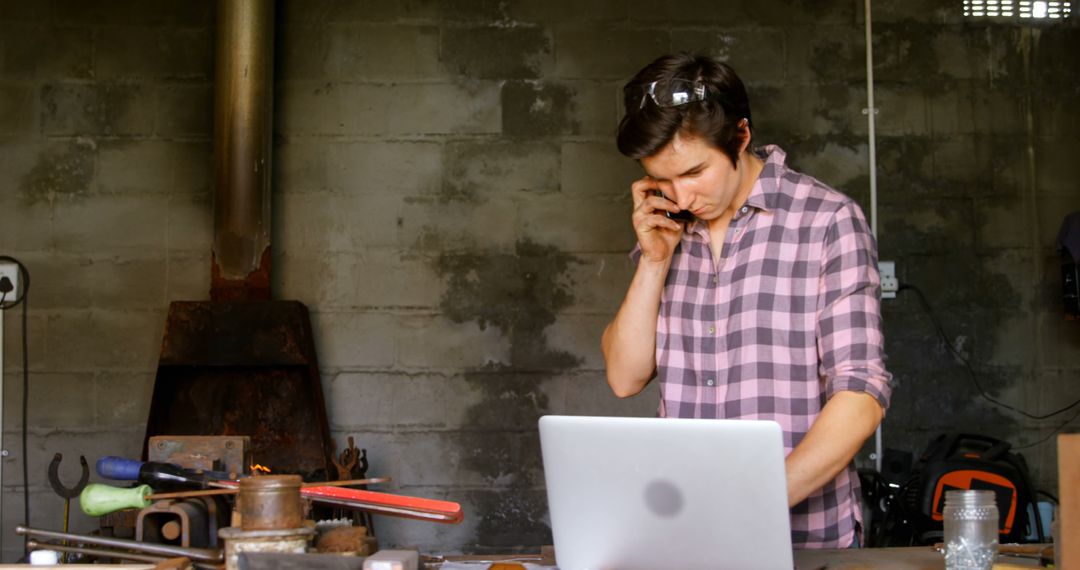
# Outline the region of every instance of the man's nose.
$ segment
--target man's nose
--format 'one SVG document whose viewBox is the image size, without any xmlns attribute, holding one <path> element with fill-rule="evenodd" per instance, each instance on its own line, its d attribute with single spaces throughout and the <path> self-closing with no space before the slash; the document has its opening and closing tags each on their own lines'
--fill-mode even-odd
<svg viewBox="0 0 1080 570">
<path fill-rule="evenodd" d="M 688 210 L 692 201 L 692 195 L 687 189 L 677 182 L 673 182 L 671 188 L 671 195 L 669 196 L 681 210 Z"/>
</svg>

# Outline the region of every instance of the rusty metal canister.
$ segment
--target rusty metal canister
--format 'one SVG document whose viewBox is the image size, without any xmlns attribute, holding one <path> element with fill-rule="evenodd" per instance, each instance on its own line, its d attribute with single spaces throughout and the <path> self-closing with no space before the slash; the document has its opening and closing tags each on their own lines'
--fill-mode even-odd
<svg viewBox="0 0 1080 570">
<path fill-rule="evenodd" d="M 245 531 L 260 530 L 279 530 L 294 529 L 302 527 L 303 518 L 300 491 L 302 480 L 299 475 L 268 475 L 241 479 L 239 487 L 238 508 L 241 515 L 241 529 Z"/>
</svg>

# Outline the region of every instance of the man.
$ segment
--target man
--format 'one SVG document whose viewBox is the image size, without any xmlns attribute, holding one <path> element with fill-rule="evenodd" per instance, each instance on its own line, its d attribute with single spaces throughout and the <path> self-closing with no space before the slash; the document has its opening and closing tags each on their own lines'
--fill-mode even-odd
<svg viewBox="0 0 1080 570">
<path fill-rule="evenodd" d="M 876 244 L 858 204 L 842 194 L 785 166 L 785 153 L 774 145 L 751 151 L 751 114 L 745 88 L 731 67 L 708 58 L 682 54 L 662 57 L 640 71 L 624 88 L 626 114 L 619 125 L 618 146 L 622 153 L 639 161 L 647 175 L 632 184 L 633 226 L 639 242 L 632 255 L 637 267 L 623 304 L 602 336 L 609 386 L 621 398 L 639 393 L 656 375 L 661 385 L 660 417 L 773 419 L 783 427 L 793 544 L 798 548 L 840 548 L 858 545 L 861 522 L 860 489 L 852 458 L 880 422 L 889 403 L 891 375 L 884 369 Z M 688 222 L 668 217 L 682 210 L 693 215 Z"/>
</svg>

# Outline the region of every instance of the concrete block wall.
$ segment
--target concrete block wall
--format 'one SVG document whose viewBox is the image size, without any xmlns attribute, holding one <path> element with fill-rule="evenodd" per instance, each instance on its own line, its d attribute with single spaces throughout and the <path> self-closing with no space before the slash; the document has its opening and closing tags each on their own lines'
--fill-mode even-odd
<svg viewBox="0 0 1080 570">
<path fill-rule="evenodd" d="M 1080 327 L 1063 317 L 1060 261 L 1053 244 L 1064 217 L 1080 208 L 1075 165 L 1059 154 L 1074 152 L 1078 145 L 1077 70 L 1062 68 L 1060 55 L 1080 44 L 1076 20 L 1057 26 L 971 25 L 939 12 L 932 21 L 885 13 L 875 38 L 875 53 L 879 54 L 882 117 L 879 149 L 881 158 L 879 242 L 882 259 L 896 259 L 901 282 L 915 285 L 925 293 L 949 339 L 942 340 L 912 291 L 885 305 L 886 333 L 896 396 L 885 430 L 886 444 L 918 452 L 933 437 L 946 431 L 988 435 L 1010 441 L 1028 460 L 1036 486 L 1048 490 L 1058 484 L 1054 433 L 1077 430 L 1074 411 L 1039 420 L 991 403 L 979 395 L 980 389 L 999 401 L 1036 417 L 1056 411 L 1077 399 L 1076 381 L 1080 359 Z M 971 365 L 949 353 L 948 345 Z"/>
<path fill-rule="evenodd" d="M 278 2 L 274 176 L 274 290 L 277 298 L 302 300 L 312 311 L 332 432 L 340 443 L 350 434 L 369 452 L 372 474 L 393 475 L 395 490 L 463 502 L 467 522 L 454 527 L 380 518 L 376 530 L 382 542 L 448 551 L 505 551 L 550 541 L 534 421 L 543 413 L 653 415 L 657 390 L 623 402 L 611 396 L 603 380 L 598 335 L 618 306 L 631 275 L 628 185 L 640 171 L 613 149 L 622 81 L 654 57 L 679 48 L 710 53 L 731 62 L 748 83 L 759 142 L 781 144 L 795 166 L 845 191 L 869 209 L 862 2 L 742 2 L 406 0 L 402 2 L 290 1 Z M 72 474 L 79 455 L 136 454 L 141 443 L 167 302 L 207 298 L 211 230 L 212 2 L 56 1 L 0 0 L 0 253 L 24 260 L 34 276 L 29 319 L 31 523 L 58 529 L 62 507 L 45 482 L 45 465 L 58 450 Z M 1044 412 L 1079 397 L 1080 328 L 1062 320 L 1054 236 L 1063 215 L 1080 207 L 1074 156 L 1078 146 L 1078 69 L 1067 60 L 1080 39 L 1076 23 L 1029 26 L 963 21 L 956 6 L 892 1 L 875 5 L 881 258 L 896 260 L 901 280 L 923 290 L 954 345 L 992 396 L 1026 410 Z M 916 452 L 943 430 L 985 433 L 1023 444 L 1039 442 L 1068 418 L 1029 421 L 977 398 L 965 368 L 950 356 L 914 297 L 908 291 L 885 305 L 889 364 L 898 382 L 885 430 L 886 445 Z M 20 550 L 10 529 L 21 517 L 20 314 L 5 314 L 5 369 L 3 550 L 6 561 Z M 1025 451 L 1041 486 L 1057 482 L 1053 445 L 1039 443 Z M 87 531 L 95 522 L 77 514 L 74 528 Z"/>
<path fill-rule="evenodd" d="M 212 52 L 211 3 L 66 2 L 0 1 L 0 236 L 0 252 L 23 261 L 32 274 L 28 319 L 29 362 L 28 459 L 22 457 L 22 308 L 4 313 L 3 464 L 2 559 L 11 563 L 22 553 L 22 541 L 11 529 L 23 520 L 23 463 L 28 464 L 32 526 L 62 529 L 63 502 L 48 486 L 46 469 L 55 452 L 63 453 L 61 479 L 71 485 L 78 479 L 80 454 L 92 462 L 105 454 L 139 455 L 168 300 L 206 297 L 209 277 L 210 155 Z M 72 530 L 83 533 L 98 525 L 72 505 Z"/>
</svg>

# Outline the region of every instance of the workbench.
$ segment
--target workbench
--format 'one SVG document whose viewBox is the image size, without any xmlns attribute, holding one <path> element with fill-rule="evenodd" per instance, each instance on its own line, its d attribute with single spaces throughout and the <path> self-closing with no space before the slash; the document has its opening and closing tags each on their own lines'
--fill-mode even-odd
<svg viewBox="0 0 1080 570">
<path fill-rule="evenodd" d="M 912 547 L 908 548 L 879 548 L 827 550 L 795 550 L 796 570 L 944 570 L 944 560 L 942 555 L 931 547 Z M 466 563 L 468 568 L 480 570 L 488 567 L 482 563 L 505 562 L 529 563 L 544 566 L 554 566 L 554 550 L 550 547 L 546 547 L 536 554 L 496 555 L 463 555 L 440 557 L 426 557 L 422 567 L 426 570 L 438 570 L 444 566 L 438 559 L 450 563 Z M 999 556 L 994 570 L 1039 568 L 1037 560 Z M 100 565 L 94 567 L 103 569 L 114 568 L 128 570 L 151 570 L 154 566 L 142 564 Z M 10 568 L 26 568 L 26 565 L 0 565 L 0 570 Z M 306 567 L 302 558 L 298 558 L 297 568 Z M 355 567 L 359 568 L 359 560 L 351 559 L 356 561 Z"/>
<path fill-rule="evenodd" d="M 922 547 L 842 549 L 826 550 L 795 550 L 794 555 L 797 570 L 855 570 L 859 569 L 890 570 L 944 570 L 944 559 L 941 553 L 929 546 Z M 539 554 L 530 555 L 482 556 L 446 556 L 445 561 L 461 562 L 502 561 L 527 562 L 534 564 L 551 566 L 555 565 L 554 550 L 550 547 L 544 547 Z M 994 568 L 1039 568 L 1038 561 L 1031 559 L 1000 556 Z M 431 570 L 440 568 L 440 564 L 429 564 L 425 567 Z"/>
<path fill-rule="evenodd" d="M 794 554 L 797 570 L 819 570 L 825 568 L 832 570 L 880 569 L 885 570 L 944 570 L 944 556 L 933 548 L 928 546 L 922 547 L 841 549 L 837 550 L 796 550 Z M 1038 561 L 1034 559 L 999 556 L 993 568 L 1039 568 Z"/>
</svg>

